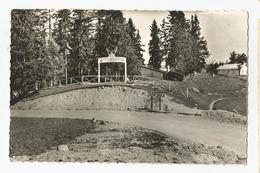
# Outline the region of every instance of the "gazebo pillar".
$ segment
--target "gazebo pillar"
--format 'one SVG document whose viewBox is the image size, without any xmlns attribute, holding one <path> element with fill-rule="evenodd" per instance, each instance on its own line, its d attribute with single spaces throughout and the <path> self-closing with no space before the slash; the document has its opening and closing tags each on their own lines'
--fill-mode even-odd
<svg viewBox="0 0 260 173">
<path fill-rule="evenodd" d="M 100 61 L 98 59 L 98 83 L 100 83 Z"/>
</svg>

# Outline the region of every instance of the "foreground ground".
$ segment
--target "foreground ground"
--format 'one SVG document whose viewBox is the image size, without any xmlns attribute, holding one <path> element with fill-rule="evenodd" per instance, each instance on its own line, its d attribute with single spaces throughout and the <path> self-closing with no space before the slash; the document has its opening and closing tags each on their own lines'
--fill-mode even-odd
<svg viewBox="0 0 260 173">
<path fill-rule="evenodd" d="M 157 162 L 170 163 L 202 163 L 206 164 L 215 163 L 222 164 L 227 163 L 231 164 L 238 163 L 245 163 L 245 159 L 240 158 L 238 155 L 231 151 L 225 150 L 221 146 L 214 147 L 210 147 L 206 145 L 195 143 L 188 143 L 184 140 L 178 138 L 174 138 L 160 132 L 124 124 L 110 123 L 103 121 L 92 122 L 88 120 L 52 118 L 23 118 L 11 117 L 10 136 L 10 155 L 12 159 L 24 161 L 56 161 L 107 162 L 142 162 L 153 163 Z M 69 150 L 65 150 L 58 149 L 61 144 L 66 144 Z"/>
<path fill-rule="evenodd" d="M 122 124 L 137 126 L 144 128 L 152 129 L 166 134 L 170 136 L 175 137 L 182 139 L 191 143 L 200 143 L 211 146 L 220 146 L 227 150 L 233 151 L 238 154 L 242 158 L 246 158 L 246 148 L 247 144 L 246 140 L 247 136 L 246 124 L 241 124 L 241 121 L 235 122 L 229 121 L 223 122 L 205 117 L 201 117 L 189 115 L 183 115 L 172 113 L 157 113 L 145 112 L 123 111 L 111 111 L 105 110 L 101 111 L 87 110 L 65 110 L 61 111 L 53 110 L 12 110 L 11 113 L 12 117 L 20 117 L 59 118 L 86 119 L 90 119 L 94 117 L 98 120 L 121 123 Z M 217 114 L 213 114 L 214 118 L 218 116 Z M 223 121 L 224 117 L 220 117 Z M 47 132 L 49 130 L 46 128 Z M 23 127 L 26 128 L 26 125 Z"/>
</svg>

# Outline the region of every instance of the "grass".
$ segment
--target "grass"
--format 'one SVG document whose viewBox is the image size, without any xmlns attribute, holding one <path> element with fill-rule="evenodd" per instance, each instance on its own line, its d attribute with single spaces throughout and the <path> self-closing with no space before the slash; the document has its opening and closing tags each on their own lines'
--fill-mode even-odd
<svg viewBox="0 0 260 173">
<path fill-rule="evenodd" d="M 41 153 L 46 151 L 52 147 L 67 143 L 76 137 L 82 135 L 86 133 L 90 133 L 94 131 L 95 126 L 90 120 L 68 119 L 44 118 L 26 118 L 12 117 L 10 125 L 10 151 L 9 156 L 24 155 L 32 155 Z"/>
<path fill-rule="evenodd" d="M 170 83 L 171 87 L 171 91 L 167 94 L 171 95 L 176 102 L 181 103 L 189 107 L 197 107 L 201 109 L 208 109 L 211 102 L 219 98 L 228 98 L 232 97 L 232 98 L 236 97 L 244 101 L 238 102 L 240 101 L 230 103 L 225 106 L 222 106 L 221 108 L 229 111 L 235 109 L 242 113 L 246 115 L 247 104 L 246 100 L 247 94 L 247 78 L 236 77 L 220 76 L 211 77 L 210 75 L 204 74 L 188 77 L 182 82 L 175 82 L 165 81 L 160 83 L 163 88 L 168 89 Z M 198 89 L 201 93 L 196 93 L 191 89 L 194 88 Z M 186 91 L 189 87 L 189 97 L 187 97 Z M 229 102 L 228 100 L 225 102 Z"/>
<path fill-rule="evenodd" d="M 227 110 L 232 112 L 236 111 L 240 114 L 242 115 L 246 115 L 247 113 L 247 109 L 245 109 L 245 105 L 247 105 L 247 101 L 246 98 L 233 98 L 231 99 L 226 99 L 218 101 L 214 106 L 215 109 L 218 109 Z"/>
</svg>

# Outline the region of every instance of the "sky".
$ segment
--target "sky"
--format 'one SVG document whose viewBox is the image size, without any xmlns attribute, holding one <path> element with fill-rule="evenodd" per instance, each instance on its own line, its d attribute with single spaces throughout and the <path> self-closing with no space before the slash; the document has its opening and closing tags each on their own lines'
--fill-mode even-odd
<svg viewBox="0 0 260 173">
<path fill-rule="evenodd" d="M 248 21 L 247 13 L 244 11 L 196 11 L 192 12 L 185 12 L 186 18 L 190 18 L 191 15 L 196 13 L 200 22 L 202 36 L 204 36 L 207 41 L 210 54 L 210 56 L 207 61 L 208 63 L 219 62 L 226 62 L 229 58 L 229 56 L 232 51 L 236 51 L 238 53 L 243 53 L 247 54 L 247 42 L 248 38 L 247 25 L 247 19 Z M 160 25 L 163 19 L 167 17 L 168 13 L 167 11 L 123 11 L 124 17 L 132 19 L 137 29 L 139 30 L 144 50 L 143 57 L 147 65 L 149 59 L 148 46 L 149 40 L 151 39 L 150 34 L 150 27 L 154 18 L 159 25 Z"/>
</svg>

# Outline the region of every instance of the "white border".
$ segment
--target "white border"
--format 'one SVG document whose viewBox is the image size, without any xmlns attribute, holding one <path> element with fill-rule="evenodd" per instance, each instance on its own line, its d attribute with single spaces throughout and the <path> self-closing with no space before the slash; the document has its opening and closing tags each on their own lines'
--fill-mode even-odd
<svg viewBox="0 0 260 173">
<path fill-rule="evenodd" d="M 258 160 L 257 153 L 258 155 L 257 139 L 258 135 L 257 128 L 258 127 L 257 110 L 257 48 L 256 44 L 257 18 L 260 18 L 260 3 L 256 0 L 169 0 L 95 0 L 47 0 L 43 1 L 23 0 L 12 0 L 7 1 L 1 1 L 0 14 L 0 76 L 0 135 L 1 139 L 0 146 L 0 163 L 2 172 L 19 172 L 32 173 L 36 172 L 41 173 L 62 171 L 63 173 L 70 172 L 88 172 L 92 171 L 97 172 L 133 172 L 140 171 L 159 172 L 198 172 L 202 173 L 211 172 L 209 173 L 230 172 L 240 173 L 248 172 L 252 173 L 257 172 Z M 136 9 L 143 10 L 216 10 L 249 10 L 249 89 L 248 102 L 249 106 L 248 123 L 248 163 L 246 166 L 242 165 L 193 165 L 181 164 L 177 165 L 161 164 L 100 164 L 96 163 L 92 164 L 84 163 L 21 163 L 17 162 L 13 163 L 9 161 L 8 153 L 9 141 L 9 121 L 10 117 L 9 108 L 9 79 L 10 55 L 9 51 L 10 39 L 10 11 L 14 8 L 54 8 L 58 9 L 65 8 L 105 9 L 122 9 L 132 10 Z"/>
</svg>

